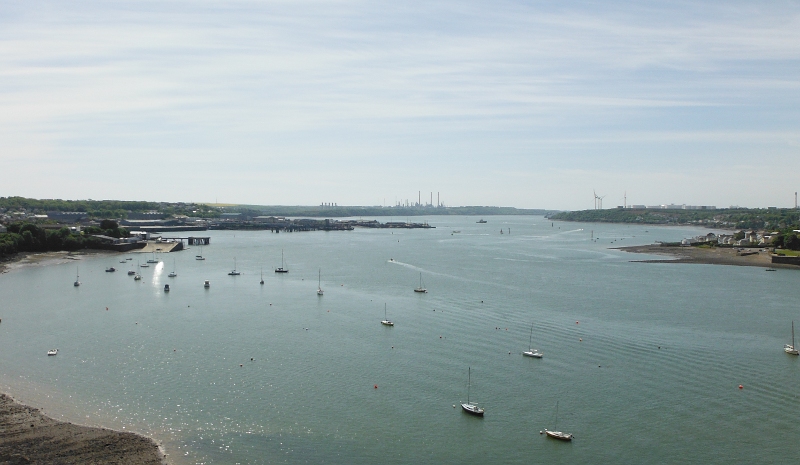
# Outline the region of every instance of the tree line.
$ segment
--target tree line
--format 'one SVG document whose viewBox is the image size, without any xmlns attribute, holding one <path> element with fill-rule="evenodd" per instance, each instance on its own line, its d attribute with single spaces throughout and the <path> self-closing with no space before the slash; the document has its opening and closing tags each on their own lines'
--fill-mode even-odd
<svg viewBox="0 0 800 465">
<path fill-rule="evenodd" d="M 98 248 L 101 244 L 100 240 L 92 235 L 105 235 L 119 238 L 130 236 L 124 228 L 120 228 L 115 221 L 104 220 L 99 227 L 87 227 L 80 233 L 74 233 L 70 228 L 64 227 L 57 229 L 46 229 L 32 223 L 17 223 L 9 225 L 6 233 L 0 233 L 0 259 L 21 252 L 75 251 L 82 249 Z"/>
</svg>

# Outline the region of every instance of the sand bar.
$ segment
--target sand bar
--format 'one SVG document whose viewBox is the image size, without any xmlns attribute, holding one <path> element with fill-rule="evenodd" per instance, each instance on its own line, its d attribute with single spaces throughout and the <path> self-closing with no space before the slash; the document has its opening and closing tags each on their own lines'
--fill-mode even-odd
<svg viewBox="0 0 800 465">
<path fill-rule="evenodd" d="M 768 268 L 800 269 L 795 265 L 772 263 L 772 255 L 769 249 L 745 249 L 741 251 L 736 248 L 720 247 L 698 247 L 676 246 L 666 246 L 657 243 L 648 245 L 623 247 L 615 248 L 627 252 L 669 256 L 670 258 L 660 259 L 630 260 L 634 262 L 655 263 L 686 263 L 743 266 L 752 266 Z"/>
<path fill-rule="evenodd" d="M 90 464 L 159 465 L 167 463 L 164 455 L 157 444 L 151 439 L 129 432 L 120 432 L 108 429 L 76 425 L 71 423 L 58 421 L 44 415 L 37 409 L 17 403 L 9 396 L 0 393 L 0 463 L 19 464 Z"/>
</svg>

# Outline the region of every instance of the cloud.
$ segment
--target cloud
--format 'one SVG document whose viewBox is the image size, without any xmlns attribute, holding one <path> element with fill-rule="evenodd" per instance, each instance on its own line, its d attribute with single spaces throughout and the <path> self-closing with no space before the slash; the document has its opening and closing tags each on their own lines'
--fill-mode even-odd
<svg viewBox="0 0 800 465">
<path fill-rule="evenodd" d="M 408 3 L 336 2 L 163 2 L 123 3 L 93 2 L 3 4 L 0 8 L 0 140 L 6 144 L 0 166 L 35 172 L 35 165 L 69 159 L 76 179 L 84 178 L 81 168 L 102 161 L 115 171 L 130 169 L 125 160 L 193 160 L 197 177 L 219 177 L 218 161 L 224 159 L 233 173 L 269 177 L 274 166 L 296 183 L 296 203 L 317 203 L 332 183 L 313 184 L 335 166 L 338 173 L 390 172 L 413 193 L 420 170 L 395 170 L 397 162 L 426 163 L 431 184 L 447 185 L 455 202 L 479 195 L 497 199 L 496 193 L 461 187 L 484 175 L 486 164 L 524 171 L 533 165 L 561 169 L 570 163 L 600 167 L 603 159 L 610 176 L 635 161 L 637 168 L 659 171 L 666 158 L 690 173 L 692 156 L 708 164 L 744 162 L 762 155 L 758 144 L 766 144 L 782 162 L 797 146 L 797 65 L 800 52 L 800 8 L 792 4 L 662 2 L 658 4 L 565 2 L 412 2 Z M 353 184 L 349 178 L 341 184 L 353 200 L 382 197 L 381 185 Z M 143 182 L 148 198 L 177 200 L 160 178 Z M 58 181 L 43 178 L 40 188 L 57 197 Z M 131 194 L 109 183 L 104 196 L 126 198 Z M 518 206 L 536 206 L 539 196 L 514 196 Z M 554 207 L 565 208 L 580 201 L 565 194 Z M 0 195 L 14 195 L 21 185 L 11 183 Z M 232 198 L 225 201 L 252 202 L 246 198 Z"/>
</svg>

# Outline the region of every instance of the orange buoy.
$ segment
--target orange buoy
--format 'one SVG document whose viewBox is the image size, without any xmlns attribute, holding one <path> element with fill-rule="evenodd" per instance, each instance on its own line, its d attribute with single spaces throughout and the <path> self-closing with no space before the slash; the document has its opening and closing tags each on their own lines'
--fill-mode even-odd
<svg viewBox="0 0 800 465">
<path fill-rule="evenodd" d="M 579 324 L 579 321 L 576 321 L 576 324 Z"/>
<path fill-rule="evenodd" d="M 579 338 L 579 342 L 582 342 L 582 338 Z"/>
<path fill-rule="evenodd" d="M 739 384 L 741 385 L 738 386 L 740 390 L 743 389 L 743 385 Z"/>
<path fill-rule="evenodd" d="M 374 389 L 377 389 L 378 387 L 378 386 L 376 383 L 374 386 Z"/>
</svg>

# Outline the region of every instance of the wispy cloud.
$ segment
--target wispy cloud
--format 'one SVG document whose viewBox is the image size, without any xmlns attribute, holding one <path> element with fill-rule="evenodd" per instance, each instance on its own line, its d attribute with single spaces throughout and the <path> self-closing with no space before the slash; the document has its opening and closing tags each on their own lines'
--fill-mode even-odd
<svg viewBox="0 0 800 465">
<path fill-rule="evenodd" d="M 666 161 L 690 174 L 689 157 L 713 158 L 717 164 L 747 162 L 765 155 L 759 147 L 768 146 L 774 157 L 786 157 L 796 149 L 800 52 L 800 8 L 795 4 L 664 2 L 648 6 L 635 2 L 402 2 L 161 2 L 30 2 L 0 4 L 0 169 L 32 174 L 67 159 L 72 179 L 85 182 L 89 166 L 105 162 L 110 173 L 128 170 L 137 178 L 147 172 L 140 165 L 168 160 L 199 178 L 214 180 L 231 202 L 254 202 L 242 194 L 239 179 L 270 178 L 275 167 L 295 185 L 273 203 L 313 203 L 336 196 L 339 203 L 355 203 L 422 190 L 449 190 L 451 202 L 566 208 L 579 205 L 578 197 L 564 191 L 556 205 L 542 205 L 538 188 L 522 185 L 512 197 L 495 188 L 505 183 L 502 173 L 483 190 L 467 185 L 495 165 L 502 172 L 525 172 L 535 166 L 561 169 L 571 162 L 597 166 L 611 180 L 634 158 L 639 169 L 660 171 Z M 171 173 L 147 176 L 136 195 L 110 181 L 71 194 L 52 178 L 4 183 L 0 195 L 130 197 L 177 200 Z M 177 190 L 197 199 L 208 191 L 190 181 Z M 355 180 L 375 173 L 397 179 L 373 185 Z M 426 163 L 424 179 L 418 169 L 397 169 L 401 163 Z M 246 195 L 273 190 L 255 182 Z M 334 172 L 341 183 L 318 182 Z M 655 197 L 662 186 L 654 182 L 648 187 Z M 797 189 L 779 181 L 779 189 Z M 708 185 L 723 185 L 721 176 Z"/>
</svg>

